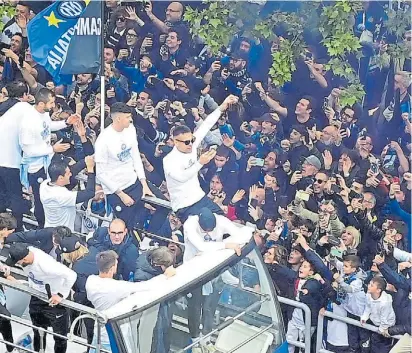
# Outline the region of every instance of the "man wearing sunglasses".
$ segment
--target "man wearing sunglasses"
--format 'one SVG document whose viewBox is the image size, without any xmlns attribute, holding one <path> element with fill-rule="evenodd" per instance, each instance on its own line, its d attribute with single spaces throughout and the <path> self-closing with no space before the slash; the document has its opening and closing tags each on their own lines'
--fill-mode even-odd
<svg viewBox="0 0 412 353">
<path fill-rule="evenodd" d="M 193 134 L 187 126 L 178 126 L 174 128 L 172 135 L 174 146 L 173 150 L 164 158 L 163 163 L 167 186 L 169 191 L 172 208 L 183 223 L 191 215 L 198 214 L 201 208 L 205 207 L 217 214 L 222 214 L 222 210 L 206 196 L 200 185 L 198 178 L 198 173 L 203 166 L 211 161 L 216 156 L 216 150 L 212 149 L 197 157 L 197 149 L 208 132 L 216 123 L 223 112 L 227 110 L 229 106 L 238 103 L 238 96 L 229 95 L 220 106 L 205 119 L 197 131 Z"/>
</svg>

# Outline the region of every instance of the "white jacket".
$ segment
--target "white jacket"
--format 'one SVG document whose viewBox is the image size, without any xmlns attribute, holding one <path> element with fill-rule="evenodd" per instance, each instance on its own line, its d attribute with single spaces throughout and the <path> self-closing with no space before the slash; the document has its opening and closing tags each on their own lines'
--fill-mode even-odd
<svg viewBox="0 0 412 353">
<path fill-rule="evenodd" d="M 381 296 L 376 300 L 373 299 L 369 293 L 367 293 L 366 300 L 366 307 L 364 312 L 361 317 L 361 320 L 367 321 L 369 318 L 373 323 L 374 325 L 379 326 L 379 331 L 384 332 L 388 328 L 395 325 L 396 320 L 395 313 L 392 306 L 392 297 L 388 294 L 386 292 L 382 292 Z"/>
</svg>

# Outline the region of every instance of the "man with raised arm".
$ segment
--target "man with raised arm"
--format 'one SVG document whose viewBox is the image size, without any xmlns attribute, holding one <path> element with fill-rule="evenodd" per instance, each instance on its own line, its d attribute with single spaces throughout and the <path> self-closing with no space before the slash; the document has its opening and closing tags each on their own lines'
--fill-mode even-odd
<svg viewBox="0 0 412 353">
<path fill-rule="evenodd" d="M 170 196 L 172 209 L 183 222 L 191 215 L 198 214 L 201 208 L 206 207 L 216 214 L 222 214 L 221 209 L 207 197 L 200 185 L 198 178 L 198 173 L 202 167 L 213 159 L 216 153 L 216 149 L 211 149 L 198 157 L 197 150 L 205 136 L 216 123 L 220 116 L 232 105 L 238 103 L 238 97 L 231 95 L 226 98 L 222 104 L 205 119 L 196 132 L 192 133 L 190 129 L 186 126 L 179 126 L 175 127 L 172 133 L 174 144 L 173 150 L 164 158 L 163 163 L 167 186 Z"/>
</svg>

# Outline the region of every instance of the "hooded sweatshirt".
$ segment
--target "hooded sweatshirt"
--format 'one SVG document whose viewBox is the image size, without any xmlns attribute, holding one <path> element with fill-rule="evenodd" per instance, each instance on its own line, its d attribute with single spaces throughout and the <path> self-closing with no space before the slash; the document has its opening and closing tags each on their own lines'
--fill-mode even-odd
<svg viewBox="0 0 412 353">
<path fill-rule="evenodd" d="M 379 331 L 384 332 L 388 328 L 395 325 L 396 319 L 394 311 L 392 305 L 392 298 L 390 295 L 383 291 L 381 295 L 377 300 L 373 299 L 370 293 L 367 293 L 366 298 L 366 307 L 360 319 L 366 321 L 369 319 L 373 322 L 374 325 L 379 326 Z"/>
</svg>

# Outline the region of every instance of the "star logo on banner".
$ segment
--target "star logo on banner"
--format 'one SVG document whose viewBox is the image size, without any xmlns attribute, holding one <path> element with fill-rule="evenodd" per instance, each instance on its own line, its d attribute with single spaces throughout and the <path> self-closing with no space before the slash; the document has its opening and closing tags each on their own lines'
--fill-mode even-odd
<svg viewBox="0 0 412 353">
<path fill-rule="evenodd" d="M 66 21 L 56 18 L 54 11 L 52 11 L 49 16 L 44 16 L 44 17 L 48 22 L 48 26 L 56 26 L 54 27 L 59 28 L 58 24 L 62 22 L 66 22 Z"/>
</svg>

